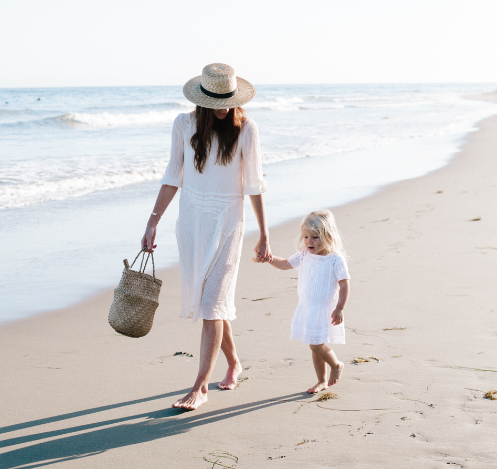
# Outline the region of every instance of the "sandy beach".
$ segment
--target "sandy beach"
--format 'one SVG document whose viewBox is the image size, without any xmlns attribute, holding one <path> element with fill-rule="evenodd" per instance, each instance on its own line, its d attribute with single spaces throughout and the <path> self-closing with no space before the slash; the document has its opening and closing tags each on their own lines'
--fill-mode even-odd
<svg viewBox="0 0 497 469">
<path fill-rule="evenodd" d="M 327 468 L 332 467 L 355 468 L 496 468 L 497 400 L 484 399 L 485 392 L 497 389 L 495 277 L 497 273 L 497 183 L 497 115 L 481 121 L 448 166 L 424 176 L 388 186 L 371 197 L 333 209 L 350 257 L 351 295 L 345 311 L 346 345 L 334 347 L 339 358 L 346 364 L 341 381 L 330 389 L 338 398 L 321 402 L 304 391 L 316 381 L 307 345 L 289 340 L 290 324 L 297 301 L 297 271 L 283 271 L 251 262 L 255 236 L 245 238 L 237 290 L 237 320 L 232 323 L 244 371 L 235 391 L 219 391 L 215 384 L 224 377 L 226 362 L 220 355 L 206 405 L 191 413 L 169 408 L 174 401 L 188 391 L 197 373 L 200 324 L 178 318 L 180 307 L 179 272 L 176 267 L 158 273 L 163 282 L 160 304 L 152 331 L 143 339 L 131 339 L 115 334 L 106 321 L 114 291 L 108 290 L 72 307 L 0 326 L 1 378 L 0 468 L 58 467 L 63 468 Z M 299 218 L 271 230 L 271 245 L 274 255 L 293 255 L 300 222 Z M 483 97 L 497 102 L 497 93 Z"/>
</svg>

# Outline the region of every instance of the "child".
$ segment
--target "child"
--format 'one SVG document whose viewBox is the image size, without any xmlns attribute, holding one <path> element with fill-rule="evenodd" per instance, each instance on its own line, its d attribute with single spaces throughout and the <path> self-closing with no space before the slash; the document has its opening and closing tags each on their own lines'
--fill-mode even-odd
<svg viewBox="0 0 497 469">
<path fill-rule="evenodd" d="M 334 352 L 325 343 L 345 344 L 343 312 L 349 293 L 349 276 L 345 259 L 345 253 L 333 215 L 329 210 L 312 212 L 304 218 L 301 227 L 301 233 L 298 243 L 299 252 L 286 259 L 274 256 L 270 259 L 262 259 L 258 255 L 254 262 L 268 262 L 280 270 L 300 269 L 298 284 L 299 302 L 292 321 L 291 339 L 302 341 L 310 346 L 314 366 L 318 380 L 317 384 L 308 389 L 308 393 L 316 393 L 337 383 L 343 370 L 344 364 L 338 360 Z M 326 364 L 330 365 L 331 369 L 329 380 L 326 379 Z"/>
</svg>

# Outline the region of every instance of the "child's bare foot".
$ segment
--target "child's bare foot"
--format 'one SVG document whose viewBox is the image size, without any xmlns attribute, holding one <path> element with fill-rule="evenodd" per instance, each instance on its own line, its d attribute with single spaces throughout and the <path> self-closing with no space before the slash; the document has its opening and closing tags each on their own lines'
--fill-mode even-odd
<svg viewBox="0 0 497 469">
<path fill-rule="evenodd" d="M 172 406 L 174 408 L 180 408 L 186 410 L 195 410 L 202 405 L 208 401 L 207 394 L 199 390 L 200 391 L 192 391 L 182 398 L 175 402 Z"/>
<path fill-rule="evenodd" d="M 328 384 L 329 386 L 336 384 L 339 380 L 341 376 L 344 366 L 343 362 L 338 362 L 338 366 L 331 369 L 330 378 Z"/>
<path fill-rule="evenodd" d="M 308 389 L 307 392 L 310 394 L 314 394 L 320 392 L 320 391 L 328 388 L 329 386 L 327 382 L 326 381 L 324 382 L 320 382 Z"/>
<path fill-rule="evenodd" d="M 217 385 L 219 389 L 227 390 L 231 390 L 235 388 L 237 384 L 237 377 L 241 374 L 243 370 L 240 363 L 238 361 L 234 367 L 229 367 L 226 375 L 224 379 Z"/>
</svg>

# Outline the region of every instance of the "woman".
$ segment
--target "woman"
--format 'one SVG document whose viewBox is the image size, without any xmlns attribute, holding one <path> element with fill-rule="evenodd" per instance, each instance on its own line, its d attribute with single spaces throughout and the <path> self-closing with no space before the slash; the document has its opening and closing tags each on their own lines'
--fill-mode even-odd
<svg viewBox="0 0 497 469">
<path fill-rule="evenodd" d="M 183 89 L 185 98 L 197 105 L 195 112 L 178 115 L 173 124 L 171 155 L 157 200 L 142 240 L 142 246 L 150 252 L 155 248 L 154 243 L 158 221 L 178 190 L 182 187 L 176 231 L 179 252 L 182 292 L 182 308 L 180 316 L 203 320 L 200 350 L 200 360 L 198 376 L 190 392 L 172 406 L 192 411 L 207 401 L 208 385 L 220 348 L 226 356 L 228 367 L 226 377 L 217 386 L 222 389 L 233 389 L 242 370 L 236 351 L 230 323 L 235 317 L 234 295 L 242 244 L 244 224 L 243 195 L 249 195 L 260 229 L 260 238 L 254 250 L 259 258 L 268 261 L 271 257 L 262 193 L 266 191 L 266 184 L 263 179 L 257 127 L 253 121 L 246 117 L 241 107 L 255 97 L 255 89 L 249 82 L 237 77 L 230 66 L 218 63 L 205 66 L 201 75 L 187 82 Z"/>
</svg>

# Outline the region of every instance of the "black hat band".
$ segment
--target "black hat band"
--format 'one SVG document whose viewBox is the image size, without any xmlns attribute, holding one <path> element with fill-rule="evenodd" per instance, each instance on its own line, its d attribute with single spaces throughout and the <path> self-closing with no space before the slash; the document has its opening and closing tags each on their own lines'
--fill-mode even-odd
<svg viewBox="0 0 497 469">
<path fill-rule="evenodd" d="M 200 89 L 205 95 L 210 97 L 213 98 L 220 99 L 229 98 L 234 96 L 237 94 L 238 88 L 230 92 L 221 94 L 211 92 L 207 90 L 200 83 Z"/>
</svg>

